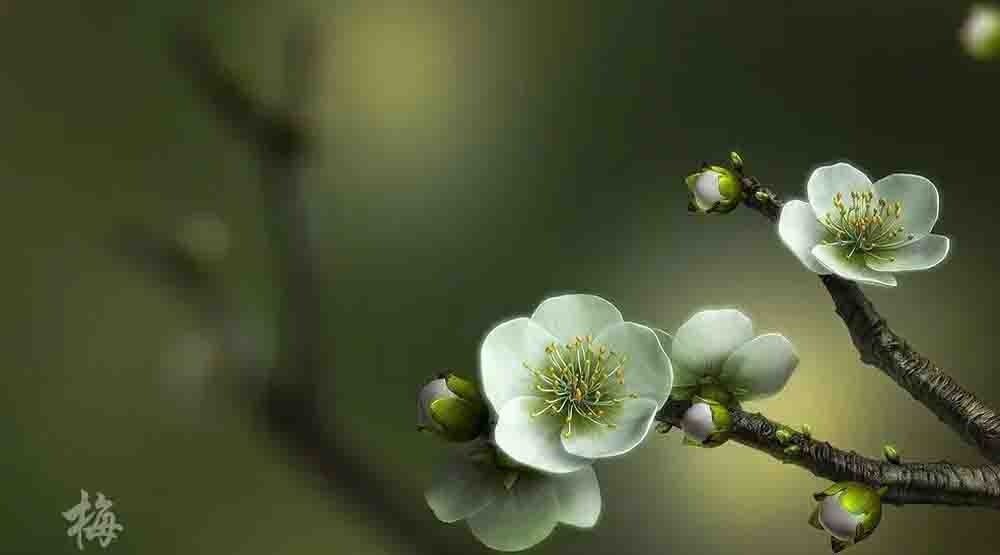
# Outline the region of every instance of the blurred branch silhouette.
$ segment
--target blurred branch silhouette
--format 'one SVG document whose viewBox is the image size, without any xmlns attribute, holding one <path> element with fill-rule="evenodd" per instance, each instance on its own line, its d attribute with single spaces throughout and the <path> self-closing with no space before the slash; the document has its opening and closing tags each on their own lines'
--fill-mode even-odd
<svg viewBox="0 0 1000 555">
<path fill-rule="evenodd" d="M 303 192 L 304 171 L 310 159 L 312 140 L 306 113 L 316 60 L 313 30 L 301 27 L 288 34 L 285 50 L 286 92 L 284 106 L 269 106 L 254 98 L 237 76 L 228 69 L 205 38 L 182 30 L 173 33 L 170 49 L 171 58 L 199 94 L 238 138 L 249 145 L 259 164 L 261 193 L 266 201 L 278 296 L 278 349 L 275 366 L 267 372 L 267 380 L 253 407 L 259 424 L 276 440 L 290 450 L 305 466 L 322 477 L 332 492 L 381 523 L 378 531 L 416 552 L 439 554 L 459 553 L 459 549 L 442 540 L 388 490 L 373 466 L 330 430 L 328 414 L 320 410 L 319 392 L 329 371 L 324 361 L 329 350 L 323 335 L 322 290 Z M 195 306 L 219 328 L 225 328 L 233 317 L 225 301 L 224 286 L 178 243 L 144 230 L 124 230 L 117 250 L 178 293 L 181 298 Z"/>
</svg>

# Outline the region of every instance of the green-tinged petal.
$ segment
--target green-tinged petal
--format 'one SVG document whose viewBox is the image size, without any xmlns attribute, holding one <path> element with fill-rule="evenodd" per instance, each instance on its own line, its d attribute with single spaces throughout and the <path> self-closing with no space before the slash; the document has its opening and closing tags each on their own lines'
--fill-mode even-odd
<svg viewBox="0 0 1000 555">
<path fill-rule="evenodd" d="M 712 208 L 717 203 L 723 200 L 720 190 L 720 179 L 722 176 L 717 172 L 708 170 L 697 174 L 697 178 L 693 182 L 689 181 L 689 190 L 695 203 L 702 211 L 706 211 Z"/>
<path fill-rule="evenodd" d="M 511 488 L 494 502 L 470 517 L 467 521 L 473 534 L 485 545 L 494 550 L 511 552 L 524 550 L 537 544 L 549 536 L 556 525 L 559 517 L 559 506 L 554 484 L 547 476 L 521 473 Z"/>
<path fill-rule="evenodd" d="M 446 379 L 437 379 L 428 383 L 423 387 L 418 395 L 418 403 L 417 426 L 419 428 L 438 427 L 431 416 L 430 407 L 433 402 L 439 399 L 456 398 L 457 396 L 447 388 Z"/>
<path fill-rule="evenodd" d="M 718 375 L 725 360 L 741 345 L 752 338 L 752 324 L 749 318 L 736 309 L 723 309 L 721 310 L 707 310 L 696 313 L 677 330 L 671 347 L 670 358 L 674 366 L 680 368 L 695 376 Z"/>
<path fill-rule="evenodd" d="M 910 174 L 892 174 L 877 181 L 872 187 L 879 198 L 883 198 L 890 203 L 900 202 L 902 206 L 900 222 L 904 229 L 903 233 L 920 235 L 930 233 L 938 218 L 939 208 L 939 192 L 932 182 L 921 176 Z"/>
<path fill-rule="evenodd" d="M 506 402 L 499 412 L 499 417 L 494 433 L 494 441 L 509 457 L 521 464 L 544 472 L 557 473 L 566 473 L 575 471 L 589 465 L 590 461 L 567 452 L 563 446 L 561 438 L 564 421 L 562 417 L 548 413 L 535 416 L 545 405 L 542 399 L 535 397 L 519 397 Z"/>
<path fill-rule="evenodd" d="M 794 200 L 785 204 L 781 211 L 778 227 L 779 236 L 788 249 L 810 270 L 816 273 L 825 274 L 829 273 L 827 269 L 817 261 L 811 252 L 812 248 L 823 241 L 827 235 L 827 231 L 819 222 L 811 206 L 803 201 Z"/>
<path fill-rule="evenodd" d="M 679 388 L 687 389 L 689 388 L 693 390 L 698 384 L 699 376 L 678 365 L 673 365 L 673 361 L 671 361 L 672 369 L 672 374 L 671 395 Z M 674 338 L 670 334 L 663 330 L 656 328 L 651 328 L 657 336 L 661 345 L 665 352 L 671 350 Z"/>
<path fill-rule="evenodd" d="M 643 440 L 652 426 L 658 408 L 656 402 L 645 398 L 625 400 L 622 406 L 606 420 L 614 424 L 614 427 L 602 426 L 588 422 L 578 417 L 574 418 L 572 432 L 569 436 L 561 436 L 562 444 L 567 452 L 577 456 L 592 459 L 616 456 L 624 454 L 631 450 Z"/>
<path fill-rule="evenodd" d="M 502 323 L 494 328 L 486 337 L 480 351 L 480 381 L 484 394 L 494 411 L 499 411 L 506 402 L 513 398 L 532 394 L 535 386 L 535 378 L 523 364 L 527 364 L 538 370 L 546 364 L 545 347 L 558 340 L 541 326 L 529 318 L 522 317 Z"/>
<path fill-rule="evenodd" d="M 654 331 L 646 326 L 630 322 L 625 322 L 609 327 L 593 341 L 597 344 L 608 347 L 611 351 L 624 354 L 627 358 L 624 367 L 624 391 L 651 400 L 660 408 L 665 402 L 669 395 L 673 381 L 671 362 Z"/>
<path fill-rule="evenodd" d="M 735 395 L 739 400 L 757 400 L 775 395 L 783 388 L 798 364 L 799 358 L 791 342 L 781 334 L 766 334 L 755 338 L 741 346 L 725 362 L 720 378 L 730 391 L 747 391 L 747 393 Z"/>
<path fill-rule="evenodd" d="M 601 512 L 602 502 L 599 484 L 595 473 L 592 467 L 587 467 L 576 472 L 560 475 L 553 475 L 549 478 L 554 481 L 559 507 L 559 522 L 582 528 L 591 528 L 596 524 Z"/>
<path fill-rule="evenodd" d="M 692 440 L 699 445 L 709 438 L 709 436 L 717 431 L 710 404 L 703 402 L 694 402 L 685 412 L 682 418 L 681 427 L 686 437 Z"/>
<path fill-rule="evenodd" d="M 465 458 L 460 458 L 447 464 L 434 480 L 433 485 L 425 492 L 425 499 L 437 518 L 448 523 L 467 518 L 495 501 L 500 494 L 504 493 L 500 472 L 489 463 L 477 463 Z"/>
<path fill-rule="evenodd" d="M 834 197 L 838 192 L 849 198 L 850 191 L 866 191 L 870 189 L 872 184 L 870 179 L 861 171 L 846 163 L 837 163 L 832 165 L 819 167 L 811 175 L 807 184 L 809 203 L 813 209 L 816 218 L 821 218 L 834 209 Z"/>
<path fill-rule="evenodd" d="M 868 267 L 878 271 L 891 272 L 923 270 L 931 268 L 943 261 L 949 252 L 950 243 L 949 238 L 941 235 L 931 234 L 908 244 L 897 249 L 878 252 L 880 260 L 870 256 L 866 257 L 866 263 Z"/>
<path fill-rule="evenodd" d="M 549 298 L 541 303 L 530 318 L 563 343 L 570 343 L 575 337 L 595 336 L 608 327 L 623 321 L 621 313 L 614 305 L 598 296 L 583 294 L 573 294 Z"/>
<path fill-rule="evenodd" d="M 891 287 L 896 285 L 896 279 L 892 274 L 871 269 L 865 262 L 865 255 L 856 252 L 849 260 L 844 248 L 831 245 L 817 245 L 812 251 L 815 257 L 833 273 L 843 278 L 861 283 Z"/>
<path fill-rule="evenodd" d="M 819 520 L 824 529 L 837 539 L 850 542 L 855 539 L 857 528 L 863 519 L 863 514 L 852 513 L 844 508 L 839 501 L 842 493 L 827 497 L 820 502 L 819 511 L 820 509 Z"/>
</svg>

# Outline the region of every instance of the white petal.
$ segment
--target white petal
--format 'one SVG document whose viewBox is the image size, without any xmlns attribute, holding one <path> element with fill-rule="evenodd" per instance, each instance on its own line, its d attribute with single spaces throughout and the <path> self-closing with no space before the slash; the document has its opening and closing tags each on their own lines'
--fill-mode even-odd
<svg viewBox="0 0 1000 555">
<path fill-rule="evenodd" d="M 891 257 L 895 260 L 879 260 L 872 257 L 866 257 L 866 265 L 874 270 L 891 272 L 923 270 L 931 268 L 943 261 L 949 252 L 950 242 L 946 236 L 931 234 L 897 249 L 883 251 L 878 254 L 882 257 Z"/>
<path fill-rule="evenodd" d="M 819 520 L 822 526 L 832 535 L 843 541 L 851 541 L 855 538 L 858 524 L 863 520 L 864 516 L 851 513 L 842 507 L 839 501 L 841 494 L 837 494 L 823 499 L 820 503 Z"/>
<path fill-rule="evenodd" d="M 573 419 L 572 433 L 568 436 L 561 436 L 562 444 L 569 453 L 589 459 L 611 457 L 625 454 L 639 444 L 646 436 L 654 421 L 658 406 L 654 401 L 644 398 L 625 400 L 620 408 L 604 417 L 606 421 L 616 424 L 614 428 L 595 425 L 578 416 Z"/>
<path fill-rule="evenodd" d="M 681 427 L 687 437 L 696 441 L 702 444 L 716 429 L 711 408 L 707 403 L 702 402 L 698 402 L 693 404 L 685 411 L 681 421 Z"/>
<path fill-rule="evenodd" d="M 932 182 L 921 176 L 909 174 L 892 174 L 877 181 L 873 186 L 876 195 L 890 203 L 898 202 L 902 203 L 901 224 L 904 228 L 904 233 L 920 235 L 929 233 L 937 221 L 939 212 L 939 192 Z"/>
<path fill-rule="evenodd" d="M 506 454 L 519 463 L 544 472 L 557 473 L 566 473 L 576 471 L 590 464 L 589 460 L 568 453 L 560 442 L 564 421 L 562 417 L 548 413 L 537 416 L 530 416 L 545 407 L 543 399 L 535 397 L 518 397 L 507 402 L 499 412 L 499 419 L 494 431 L 494 441 Z"/>
<path fill-rule="evenodd" d="M 558 340 L 529 318 L 522 317 L 502 323 L 494 328 L 486 337 L 480 351 L 480 376 L 484 394 L 494 411 L 498 412 L 506 402 L 513 398 L 533 394 L 536 380 L 529 370 L 524 367 L 526 363 L 537 370 L 546 364 L 545 347 Z"/>
<path fill-rule="evenodd" d="M 468 523 L 473 534 L 486 546 L 499 551 L 520 551 L 536 545 L 550 535 L 557 523 L 559 515 L 559 506 L 554 485 L 546 476 L 521 473 L 511 489 L 500 496 L 496 501 L 469 518 Z"/>
<path fill-rule="evenodd" d="M 812 207 L 803 201 L 794 200 L 785 204 L 780 214 L 778 225 L 779 236 L 787 247 L 809 270 L 822 274 L 828 273 L 825 267 L 821 265 L 811 253 L 811 249 L 822 241 L 827 235 L 827 231 L 819 222 Z"/>
<path fill-rule="evenodd" d="M 451 461 L 435 479 L 432 486 L 425 492 L 425 499 L 437 518 L 443 522 L 453 522 L 467 518 L 495 501 L 500 494 L 504 492 L 502 477 L 496 467 L 489 463 L 477 463 L 464 458 Z"/>
<path fill-rule="evenodd" d="M 724 364 L 721 378 L 731 391 L 747 390 L 747 393 L 736 395 L 741 400 L 752 400 L 765 398 L 777 394 L 785 385 L 798 364 L 799 358 L 791 342 L 780 334 L 764 334 L 746 343 L 734 352 Z"/>
<path fill-rule="evenodd" d="M 654 401 L 658 407 L 662 407 L 669 395 L 672 383 L 672 372 L 671 363 L 654 331 L 647 327 L 632 322 L 623 322 L 607 329 L 600 335 L 594 339 L 595 344 L 606 346 L 612 351 L 624 354 L 627 358 L 624 366 L 625 386 L 624 390 Z"/>
<path fill-rule="evenodd" d="M 692 189 L 693 196 L 698 206 L 703 210 L 709 210 L 718 202 L 722 200 L 719 183 L 720 177 L 719 173 L 711 170 L 707 170 L 700 173 L 697 178 Z"/>
<path fill-rule="evenodd" d="M 608 301 L 594 295 L 574 294 L 550 298 L 542 302 L 531 316 L 532 320 L 539 324 L 563 343 L 569 343 L 577 336 L 595 336 L 609 326 L 623 321 L 620 311 Z"/>
<path fill-rule="evenodd" d="M 559 508 L 559 521 L 579 528 L 590 528 L 596 525 L 601 512 L 602 502 L 599 484 L 595 473 L 592 467 L 587 467 L 578 471 L 568 474 L 549 476 L 550 480 L 554 480 Z"/>
<path fill-rule="evenodd" d="M 671 392 L 673 393 L 676 389 L 681 388 L 693 387 L 698 385 L 699 376 L 692 373 L 682 366 L 674 364 L 671 360 L 672 376 Z M 658 328 L 651 328 L 656 334 L 665 352 L 671 350 L 674 338 L 667 332 Z"/>
<path fill-rule="evenodd" d="M 818 245 L 812 250 L 815 257 L 833 273 L 843 278 L 861 283 L 885 286 L 895 286 L 897 282 L 892 274 L 871 269 L 866 264 L 863 255 L 856 253 L 851 259 L 847 258 L 848 251 L 840 247 L 829 245 Z"/>
<path fill-rule="evenodd" d="M 807 189 L 809 201 L 817 218 L 825 217 L 828 212 L 834 210 L 833 199 L 837 192 L 844 194 L 845 202 L 849 202 L 849 192 L 854 191 L 868 191 L 871 187 L 871 181 L 863 172 L 846 163 L 837 163 L 832 165 L 819 167 L 811 175 L 807 184 Z"/>
<path fill-rule="evenodd" d="M 703 310 L 695 314 L 677 330 L 671 349 L 670 357 L 674 365 L 680 367 L 697 376 L 718 375 L 726 358 L 741 345 L 752 338 L 752 324 L 749 318 L 736 309 Z"/>
</svg>

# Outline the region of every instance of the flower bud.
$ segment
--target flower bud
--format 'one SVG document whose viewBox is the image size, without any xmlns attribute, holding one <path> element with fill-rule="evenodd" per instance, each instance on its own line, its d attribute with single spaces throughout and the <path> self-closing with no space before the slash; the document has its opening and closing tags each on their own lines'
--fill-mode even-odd
<svg viewBox="0 0 1000 555">
<path fill-rule="evenodd" d="M 875 489 L 865 484 L 854 482 L 840 482 L 813 496 L 819 502 L 809 519 L 811 525 L 830 534 L 832 550 L 836 553 L 852 545 L 865 539 L 873 533 L 881 518 L 881 497 L 888 488 Z"/>
<path fill-rule="evenodd" d="M 681 422 L 681 427 L 685 435 L 684 444 L 705 447 L 716 447 L 723 444 L 728 438 L 731 427 L 731 418 L 728 409 L 718 401 L 695 396 L 692 404 L 683 415 Z"/>
<path fill-rule="evenodd" d="M 419 393 L 417 423 L 418 430 L 431 432 L 449 441 L 460 442 L 469 441 L 479 436 L 484 428 L 486 412 L 474 384 L 453 374 L 430 381 Z"/>
<path fill-rule="evenodd" d="M 968 54 L 977 59 L 984 60 L 995 59 L 1000 56 L 1000 8 L 990 5 L 973 5 L 970 14 L 960 32 L 961 41 Z"/>
<path fill-rule="evenodd" d="M 702 170 L 687 177 L 686 182 L 689 192 L 689 211 L 703 214 L 712 213 L 726 213 L 734 209 L 742 200 L 742 185 L 740 180 L 731 170 L 718 166 L 705 166 Z"/>
</svg>

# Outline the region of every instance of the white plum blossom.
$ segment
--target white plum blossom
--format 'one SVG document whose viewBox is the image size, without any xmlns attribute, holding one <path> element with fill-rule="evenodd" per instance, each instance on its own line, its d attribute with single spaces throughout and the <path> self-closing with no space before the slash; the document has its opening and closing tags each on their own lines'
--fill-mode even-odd
<svg viewBox="0 0 1000 555">
<path fill-rule="evenodd" d="M 779 219 L 779 234 L 783 242 L 808 269 L 819 274 L 835 274 L 843 278 L 861 283 L 888 286 L 896 286 L 894 273 L 932 268 L 944 260 L 949 250 L 949 238 L 930 233 L 938 218 L 939 198 L 937 188 L 926 178 L 910 174 L 892 174 L 873 183 L 864 173 L 845 162 L 817 168 L 809 178 L 807 186 L 809 202 L 791 201 L 785 204 Z"/>
<path fill-rule="evenodd" d="M 598 522 L 602 503 L 598 481 L 592 467 L 588 466 L 567 474 L 547 474 L 525 469 L 506 468 L 496 464 L 494 454 L 489 447 L 476 446 L 444 468 L 424 497 L 438 519 L 448 523 L 465 520 L 476 538 L 490 548 L 502 551 L 519 551 L 533 546 L 548 537 L 558 523 L 580 528 L 591 528 Z"/>
<path fill-rule="evenodd" d="M 799 362 L 799 358 L 791 342 L 782 335 L 773 333 L 754 336 L 751 320 L 740 311 L 733 309 L 702 310 L 687 320 L 672 337 L 662 330 L 656 330 L 663 344 L 668 345 L 674 373 L 672 396 L 679 399 L 692 399 L 694 403 L 683 416 L 682 424 L 686 437 L 696 443 L 711 446 L 720 444 L 725 439 L 714 435 L 725 430 L 729 425 L 727 406 L 744 401 L 754 401 L 774 396 L 783 389 Z"/>
<path fill-rule="evenodd" d="M 543 301 L 530 317 L 515 318 L 497 326 L 485 337 L 480 354 L 481 387 L 497 421 L 493 438 L 498 447 L 517 463 L 547 473 L 570 473 L 585 467 L 595 459 L 621 455 L 631 450 L 644 439 L 653 423 L 656 414 L 668 397 L 672 382 L 671 363 L 654 331 L 645 326 L 624 321 L 618 309 L 602 298 L 591 295 L 563 295 Z"/>
</svg>

